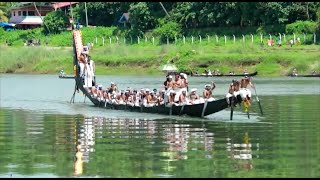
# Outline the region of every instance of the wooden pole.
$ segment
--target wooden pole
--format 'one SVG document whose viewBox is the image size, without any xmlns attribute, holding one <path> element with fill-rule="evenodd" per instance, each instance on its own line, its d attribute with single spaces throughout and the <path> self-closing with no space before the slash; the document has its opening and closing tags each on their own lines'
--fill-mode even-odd
<svg viewBox="0 0 320 180">
<path fill-rule="evenodd" d="M 85 3 L 85 9 L 86 23 L 86 27 L 88 27 L 88 19 L 87 12 L 86 1 Z"/>
</svg>

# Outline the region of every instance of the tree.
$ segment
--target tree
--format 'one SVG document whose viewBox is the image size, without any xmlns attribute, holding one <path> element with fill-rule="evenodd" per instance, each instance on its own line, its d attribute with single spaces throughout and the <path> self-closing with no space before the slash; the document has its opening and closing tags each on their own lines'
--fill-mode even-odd
<svg viewBox="0 0 320 180">
<path fill-rule="evenodd" d="M 5 13 L 1 10 L 0 11 L 0 22 L 8 22 L 8 18 Z"/>
<path fill-rule="evenodd" d="M 171 41 L 175 39 L 175 36 L 179 37 L 180 35 L 181 37 L 181 32 L 182 30 L 181 25 L 177 23 L 172 21 L 168 21 L 168 22 L 163 19 L 161 19 L 159 23 L 160 23 L 160 26 L 153 31 L 156 36 L 160 36 L 160 41 L 165 42 L 166 42 L 167 38 Z"/>
<path fill-rule="evenodd" d="M 118 24 L 118 21 L 122 14 L 128 12 L 130 3 L 126 2 L 116 2 L 112 3 L 108 2 L 89 2 L 85 5 L 87 6 L 88 22 L 89 25 L 102 26 L 113 26 Z M 74 17 L 79 20 L 81 24 L 86 24 L 84 3 L 79 3 L 74 9 Z"/>
<path fill-rule="evenodd" d="M 320 34 L 320 7 L 318 7 L 316 12 L 317 18 L 317 28 L 316 32 L 319 38 Z"/>
<path fill-rule="evenodd" d="M 130 21 L 132 29 L 131 34 L 132 35 L 140 35 L 147 31 L 147 30 L 151 29 L 155 27 L 155 18 L 151 16 L 151 14 L 146 2 L 141 2 L 137 3 L 132 3 L 130 6 L 129 12 L 130 14 Z"/>
<path fill-rule="evenodd" d="M 9 9 L 11 5 L 11 3 L 9 2 L 0 2 L 0 22 L 8 22 L 9 18 L 9 13 L 10 13 Z"/>
<path fill-rule="evenodd" d="M 65 30 L 68 24 L 69 24 L 69 20 L 67 16 L 60 10 L 56 10 L 58 11 L 53 11 L 47 14 L 44 19 L 44 29 L 46 33 L 59 33 L 64 30 Z"/>
</svg>

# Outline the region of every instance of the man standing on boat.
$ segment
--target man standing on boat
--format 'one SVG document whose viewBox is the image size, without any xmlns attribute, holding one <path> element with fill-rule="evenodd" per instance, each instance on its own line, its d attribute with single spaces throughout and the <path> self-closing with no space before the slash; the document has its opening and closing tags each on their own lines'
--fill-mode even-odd
<svg viewBox="0 0 320 180">
<path fill-rule="evenodd" d="M 181 85 L 182 90 L 185 89 L 187 93 L 188 91 L 188 85 L 187 74 L 183 73 L 180 74 L 181 78 L 181 82 L 182 80 Z"/>
<path fill-rule="evenodd" d="M 92 81 L 93 87 L 96 83 L 95 70 L 95 64 L 93 60 L 92 60 L 90 55 L 86 56 L 89 58 L 87 58 L 88 60 L 88 64 L 90 67 L 92 72 L 93 78 L 93 83 Z"/>
<path fill-rule="evenodd" d="M 233 79 L 231 84 L 230 84 L 228 92 L 226 96 L 228 104 L 230 104 L 231 100 L 231 97 L 237 97 L 237 96 L 240 92 L 239 93 L 240 87 L 240 82 L 234 79 Z"/>
<path fill-rule="evenodd" d="M 251 105 L 250 100 L 251 102 L 251 92 L 249 88 L 248 89 L 248 85 L 253 88 L 255 88 L 255 87 L 252 82 L 252 78 L 247 76 L 245 76 L 245 77 L 241 79 L 240 84 L 240 89 L 239 93 L 244 101 L 245 102 L 247 102 L 249 106 Z"/>
<path fill-rule="evenodd" d="M 169 102 L 170 90 L 174 90 L 173 89 L 175 85 L 175 82 L 171 79 L 173 79 L 172 75 L 169 75 L 164 83 L 165 89 L 166 91 L 164 97 L 164 101 L 165 103 Z"/>
</svg>

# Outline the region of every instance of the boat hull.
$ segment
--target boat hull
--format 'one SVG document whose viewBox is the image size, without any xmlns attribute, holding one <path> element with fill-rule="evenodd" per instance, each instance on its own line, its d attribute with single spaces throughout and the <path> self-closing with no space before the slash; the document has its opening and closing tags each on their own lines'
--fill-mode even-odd
<svg viewBox="0 0 320 180">
<path fill-rule="evenodd" d="M 199 117 L 201 118 L 206 116 L 220 111 L 225 109 L 229 107 L 228 103 L 226 98 L 220 99 L 218 100 L 205 103 L 195 104 L 191 105 L 177 106 L 174 105 L 170 106 L 162 105 L 150 107 L 137 106 L 133 106 L 122 104 L 118 104 L 120 105 L 105 103 L 105 101 L 99 101 L 98 99 L 91 97 L 89 97 L 92 102 L 95 106 L 104 108 L 109 109 L 120 110 L 124 110 L 134 112 L 151 113 L 169 115 L 186 115 L 194 117 Z M 236 100 L 236 103 L 240 103 L 240 99 L 242 98 L 238 97 L 239 100 Z"/>
<path fill-rule="evenodd" d="M 59 76 L 60 79 L 75 79 L 75 77 L 73 76 L 68 75 L 70 76 Z"/>
<path fill-rule="evenodd" d="M 292 75 L 288 75 L 291 77 L 320 77 L 320 74 L 315 74 L 317 75 L 298 75 L 296 76 Z"/>
</svg>

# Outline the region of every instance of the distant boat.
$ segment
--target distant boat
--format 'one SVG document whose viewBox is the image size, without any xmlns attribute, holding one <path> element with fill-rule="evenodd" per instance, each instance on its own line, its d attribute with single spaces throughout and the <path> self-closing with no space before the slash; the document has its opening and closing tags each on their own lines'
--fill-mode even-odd
<svg viewBox="0 0 320 180">
<path fill-rule="evenodd" d="M 217 77 L 226 76 L 230 77 L 235 76 L 243 76 L 241 77 L 246 76 L 251 76 L 249 77 L 254 76 L 255 76 L 259 73 L 256 71 L 252 73 L 238 74 L 221 74 L 217 75 L 213 74 L 212 75 L 200 74 L 191 74 L 191 76 L 196 77 Z"/>
<path fill-rule="evenodd" d="M 287 76 L 294 77 L 320 77 L 320 74 L 311 74 L 307 75 L 289 75 Z"/>
<path fill-rule="evenodd" d="M 72 75 L 62 75 L 64 76 L 60 75 L 59 74 L 59 78 L 64 79 L 74 79 L 76 78 Z"/>
<path fill-rule="evenodd" d="M 59 78 L 64 79 L 75 79 L 75 76 L 73 75 L 66 75 L 64 74 L 64 70 L 61 70 L 59 74 Z"/>
</svg>

